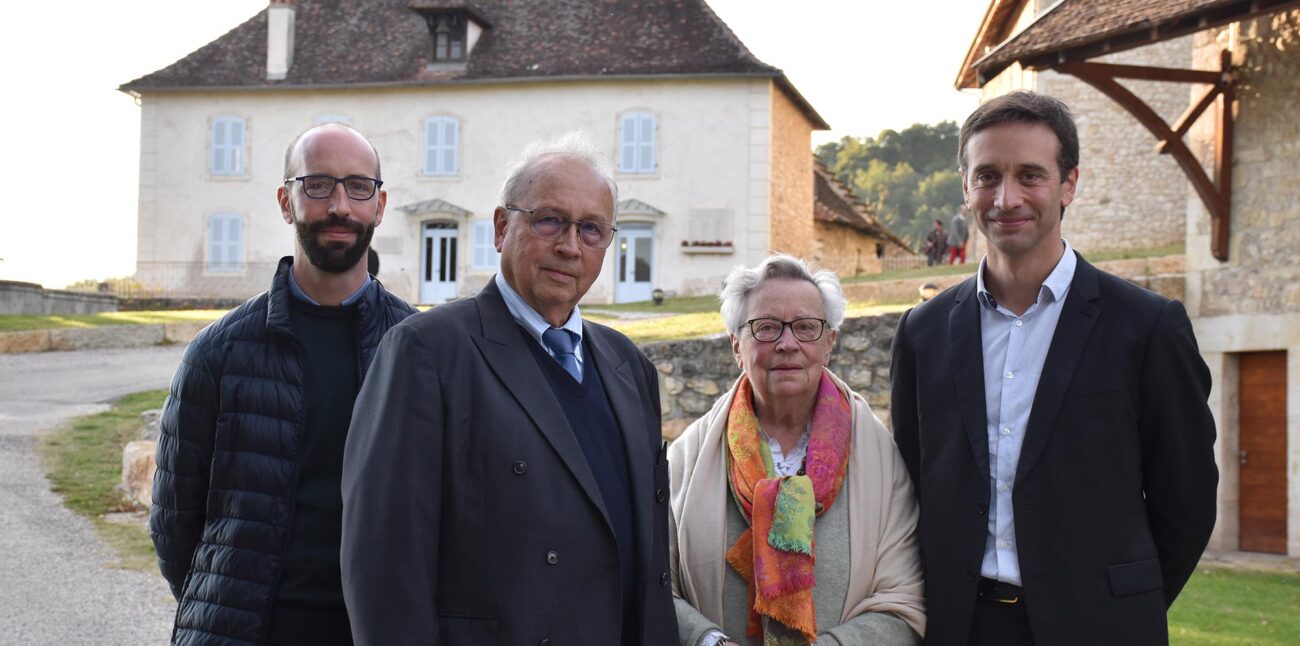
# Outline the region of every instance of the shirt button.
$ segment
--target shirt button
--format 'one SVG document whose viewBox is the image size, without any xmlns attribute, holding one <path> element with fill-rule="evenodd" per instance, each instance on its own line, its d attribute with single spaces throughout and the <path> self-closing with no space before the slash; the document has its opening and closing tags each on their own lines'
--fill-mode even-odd
<svg viewBox="0 0 1300 646">
<path fill-rule="evenodd" d="M 1023 321 L 1018 319 L 1017 318 L 1014 323 L 1016 327 L 1022 327 L 1023 325 Z"/>
<path fill-rule="evenodd" d="M 1009 548 L 1009 543 L 1006 541 L 1000 541 L 997 545 L 998 549 L 1000 549 L 1004 550 Z"/>
<path fill-rule="evenodd" d="M 556 565 L 559 561 L 559 554 L 555 551 L 548 551 L 546 555 L 546 562 L 551 565 Z"/>
<path fill-rule="evenodd" d="M 1015 378 L 1014 377 L 1014 372 L 1009 370 L 1006 374 L 1006 378 L 1011 379 Z"/>
<path fill-rule="evenodd" d="M 1006 435 L 1010 435 L 1012 431 L 1010 427 L 1005 427 L 1001 429 L 1001 434 L 1005 436 Z"/>
</svg>

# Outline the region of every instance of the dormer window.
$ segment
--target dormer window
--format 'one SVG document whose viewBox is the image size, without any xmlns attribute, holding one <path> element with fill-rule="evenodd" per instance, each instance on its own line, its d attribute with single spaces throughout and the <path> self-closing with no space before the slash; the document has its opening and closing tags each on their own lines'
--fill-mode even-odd
<svg viewBox="0 0 1300 646">
<path fill-rule="evenodd" d="M 456 62 L 465 60 L 466 28 L 466 18 L 461 14 L 441 13 L 439 14 L 425 14 L 433 40 L 433 49 L 432 62 Z"/>
<path fill-rule="evenodd" d="M 465 69 L 472 51 L 485 30 L 492 27 L 479 11 L 462 0 L 410 0 L 407 7 L 421 15 L 427 23 L 431 39 L 430 44 L 429 69 L 437 71 L 453 71 Z"/>
</svg>

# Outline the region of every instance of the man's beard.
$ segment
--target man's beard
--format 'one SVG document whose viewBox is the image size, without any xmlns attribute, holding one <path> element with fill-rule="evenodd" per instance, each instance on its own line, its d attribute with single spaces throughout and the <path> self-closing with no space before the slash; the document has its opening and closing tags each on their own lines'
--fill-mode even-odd
<svg viewBox="0 0 1300 646">
<path fill-rule="evenodd" d="M 355 267 L 367 251 L 375 229 L 374 225 L 364 226 L 360 223 L 343 218 L 331 218 L 310 223 L 299 220 L 295 222 L 294 226 L 299 243 L 313 266 L 330 273 L 343 273 Z M 356 241 L 351 245 L 341 242 L 332 242 L 323 245 L 317 241 L 319 235 L 326 227 L 348 227 L 356 236 Z"/>
</svg>

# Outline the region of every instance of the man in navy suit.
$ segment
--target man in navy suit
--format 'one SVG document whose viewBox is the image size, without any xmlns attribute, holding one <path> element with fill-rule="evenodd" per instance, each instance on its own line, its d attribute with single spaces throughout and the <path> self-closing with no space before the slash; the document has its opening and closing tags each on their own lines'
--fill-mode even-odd
<svg viewBox="0 0 1300 646">
<path fill-rule="evenodd" d="M 1194 570 L 1215 522 L 1217 474 L 1213 453 L 1215 428 L 1206 402 L 1211 383 L 1183 306 L 1092 267 L 1061 236 L 1060 224 L 1078 184 L 1078 138 L 1068 107 L 1049 97 L 1019 91 L 993 100 L 976 109 L 959 132 L 959 157 L 965 202 L 989 245 L 976 275 L 903 315 L 893 343 L 891 411 L 896 440 L 916 486 L 921 512 L 919 531 L 925 568 L 928 616 L 927 644 L 1020 645 L 1167 644 L 1166 611 Z"/>
<path fill-rule="evenodd" d="M 677 632 L 667 564 L 667 465 L 661 442 L 657 370 L 628 339 L 616 331 L 582 319 L 577 304 L 598 275 L 615 232 L 616 185 L 596 151 L 581 136 L 567 136 L 551 146 L 532 146 L 507 178 L 493 218 L 502 270 L 476 297 L 437 307 L 392 330 L 383 340 L 353 416 L 344 461 L 342 566 L 344 592 L 357 644 L 675 644 Z"/>
</svg>

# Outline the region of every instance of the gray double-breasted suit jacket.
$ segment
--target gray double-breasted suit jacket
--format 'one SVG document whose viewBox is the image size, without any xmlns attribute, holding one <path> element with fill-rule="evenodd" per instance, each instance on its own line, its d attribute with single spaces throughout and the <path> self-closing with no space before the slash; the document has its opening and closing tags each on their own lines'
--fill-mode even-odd
<svg viewBox="0 0 1300 646">
<path fill-rule="evenodd" d="M 617 543 L 597 483 L 564 413 L 493 281 L 478 295 L 412 317 L 386 335 L 357 400 L 344 458 L 342 566 L 344 593 L 358 644 L 619 644 L 621 635 L 622 587 Z M 599 369 L 625 447 L 635 530 L 636 605 L 641 644 L 674 644 L 677 631 L 667 571 L 667 465 L 660 441 L 660 406 L 655 368 L 626 337 L 602 325 L 584 322 L 585 370 Z"/>
</svg>

